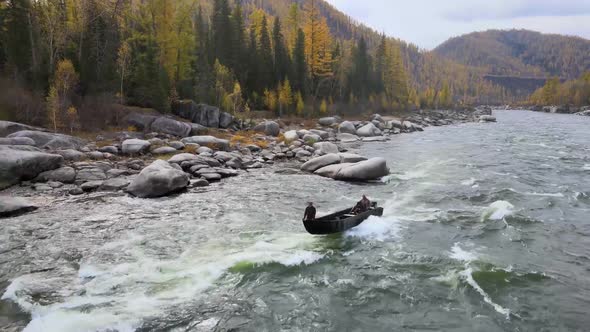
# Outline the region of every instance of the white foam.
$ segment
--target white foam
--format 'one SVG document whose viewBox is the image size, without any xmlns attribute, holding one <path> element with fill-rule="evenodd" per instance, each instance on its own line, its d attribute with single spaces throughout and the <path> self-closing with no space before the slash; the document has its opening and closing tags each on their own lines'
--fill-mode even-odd
<svg viewBox="0 0 590 332">
<path fill-rule="evenodd" d="M 451 249 L 451 253 L 450 253 L 449 257 L 460 261 L 466 262 L 470 262 L 478 259 L 478 257 L 476 253 L 467 251 L 462 248 L 461 249 L 460 243 L 455 243 Z"/>
<path fill-rule="evenodd" d="M 422 178 L 426 177 L 427 173 L 427 169 L 420 169 L 416 170 L 406 171 L 405 173 L 396 175 L 397 178 L 401 180 L 407 181 L 409 180 Z"/>
<path fill-rule="evenodd" d="M 461 185 L 466 186 L 474 186 L 476 183 L 476 179 L 474 178 L 470 178 L 469 180 L 465 180 L 461 182 Z"/>
<path fill-rule="evenodd" d="M 582 170 L 586 171 L 590 171 L 590 164 L 585 164 L 582 169 Z"/>
<path fill-rule="evenodd" d="M 525 194 L 533 196 L 550 197 L 554 197 L 561 198 L 565 197 L 563 193 L 542 193 L 532 192 L 528 192 Z"/>
<path fill-rule="evenodd" d="M 514 207 L 510 202 L 506 201 L 497 201 L 493 203 L 483 212 L 481 220 L 483 221 L 490 220 L 501 220 L 507 216 L 512 215 Z"/>
<path fill-rule="evenodd" d="M 489 295 L 480 287 L 474 279 L 472 275 L 473 271 L 472 268 L 468 268 L 460 273 L 460 276 L 474 289 L 483 297 L 484 301 L 493 307 L 495 311 L 503 315 L 508 319 L 510 318 L 510 310 L 501 306 L 497 303 L 493 302 Z"/>
<path fill-rule="evenodd" d="M 397 237 L 400 230 L 400 226 L 398 220 L 392 217 L 384 218 L 372 216 L 358 226 L 345 232 L 345 236 L 380 241 L 384 241 L 393 237 Z"/>
<path fill-rule="evenodd" d="M 139 327 L 145 318 L 162 315 L 168 308 L 194 300 L 207 295 L 206 291 L 233 267 L 241 263 L 257 265 L 275 263 L 287 266 L 308 265 L 322 259 L 324 255 L 309 249 L 317 246 L 318 239 L 304 234 L 273 234 L 264 234 L 248 239 L 248 243 L 206 243 L 190 248 L 175 259 L 163 260 L 144 254 L 142 245 L 136 241 L 139 237 L 131 237 L 133 241 L 121 241 L 110 245 L 106 245 L 99 249 L 109 253 L 114 246 L 121 254 L 122 260 L 115 263 L 91 262 L 83 262 L 77 274 L 72 276 L 72 280 L 60 280 L 65 286 L 58 292 L 62 302 L 41 306 L 27 295 L 37 288 L 45 282 L 43 274 L 26 275 L 13 280 L 1 298 L 15 301 L 23 310 L 31 313 L 32 320 L 23 331 L 29 332 L 46 331 L 74 332 L 72 331 L 103 331 L 107 330 L 132 331 Z"/>
</svg>

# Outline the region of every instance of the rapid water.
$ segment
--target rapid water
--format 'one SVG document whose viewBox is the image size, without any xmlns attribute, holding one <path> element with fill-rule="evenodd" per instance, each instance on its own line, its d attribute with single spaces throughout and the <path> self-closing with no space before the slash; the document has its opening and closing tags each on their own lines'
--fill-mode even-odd
<svg viewBox="0 0 590 332">
<path fill-rule="evenodd" d="M 279 168 L 256 171 L 205 189 L 197 189 L 179 196 L 147 201 L 123 196 L 100 196 L 60 200 L 38 212 L 0 222 L 0 329 L 32 331 L 308 331 L 584 331 L 590 326 L 590 147 L 590 118 L 561 115 L 507 111 L 497 113 L 499 124 L 469 124 L 428 129 L 424 132 L 396 137 L 390 142 L 364 144 L 362 154 L 386 157 L 393 173 L 380 184 L 347 184 L 304 174 L 286 175 L 275 173 Z M 352 205 L 364 193 L 386 207 L 383 218 L 373 218 L 345 234 L 325 237 L 306 235 L 300 221 L 306 201 L 315 201 L 320 215 Z"/>
</svg>

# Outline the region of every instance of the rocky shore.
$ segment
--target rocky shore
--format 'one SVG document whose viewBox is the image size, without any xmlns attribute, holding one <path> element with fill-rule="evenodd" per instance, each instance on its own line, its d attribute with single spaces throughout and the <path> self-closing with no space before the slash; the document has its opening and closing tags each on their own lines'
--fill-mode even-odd
<svg viewBox="0 0 590 332">
<path fill-rule="evenodd" d="M 462 111 L 419 111 L 402 120 L 375 114 L 365 121 L 346 121 L 336 116 L 320 118 L 315 126 L 305 128 L 303 124 L 287 125 L 280 120 L 267 120 L 246 126 L 215 108 L 192 104 L 183 106 L 177 114 L 194 122 L 186 122 L 179 118 L 133 113 L 127 117 L 127 122 L 138 130 L 100 134 L 92 141 L 12 122 L 0 121 L 0 196 L 0 217 L 7 217 L 35 210 L 38 206 L 29 200 L 39 196 L 62 197 L 83 195 L 94 192 L 117 192 L 122 195 L 127 194 L 141 198 L 153 198 L 178 193 L 191 188 L 204 187 L 228 177 L 244 176 L 251 170 L 287 162 L 300 164 L 302 171 L 342 181 L 376 181 L 390 172 L 383 158 L 368 159 L 360 155 L 347 153 L 351 144 L 392 140 L 396 135 L 421 131 L 426 127 L 478 121 L 495 121 L 488 110 Z"/>
</svg>

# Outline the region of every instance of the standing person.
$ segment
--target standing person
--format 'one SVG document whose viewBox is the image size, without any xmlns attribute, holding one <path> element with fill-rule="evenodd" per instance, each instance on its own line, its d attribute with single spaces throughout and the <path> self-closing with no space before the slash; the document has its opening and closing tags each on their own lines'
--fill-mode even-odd
<svg viewBox="0 0 590 332">
<path fill-rule="evenodd" d="M 365 212 L 371 209 L 371 204 L 370 200 L 365 196 L 367 195 L 363 195 L 361 200 L 358 202 L 357 203 L 351 212 L 353 214 L 357 214 Z"/>
<path fill-rule="evenodd" d="M 307 208 L 305 209 L 304 220 L 305 221 L 311 221 L 315 220 L 316 210 L 316 209 L 313 204 L 313 202 L 309 202 Z"/>
</svg>

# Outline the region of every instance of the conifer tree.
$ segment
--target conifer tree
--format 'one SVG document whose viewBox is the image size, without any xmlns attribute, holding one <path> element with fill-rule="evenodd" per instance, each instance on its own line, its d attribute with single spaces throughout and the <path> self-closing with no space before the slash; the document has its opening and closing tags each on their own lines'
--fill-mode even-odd
<svg viewBox="0 0 590 332">
<path fill-rule="evenodd" d="M 293 49 L 292 55 L 293 69 L 292 80 L 294 89 L 303 93 L 305 92 L 305 83 L 307 71 L 307 67 L 305 57 L 305 35 L 302 29 L 298 29 L 297 34 L 295 45 Z"/>
<path fill-rule="evenodd" d="M 272 34 L 272 41 L 274 49 L 274 66 L 275 78 L 278 83 L 284 80 L 288 74 L 288 72 L 290 65 L 290 61 L 289 57 L 282 32 L 281 24 L 279 18 L 277 17 L 274 22 Z"/>
</svg>

